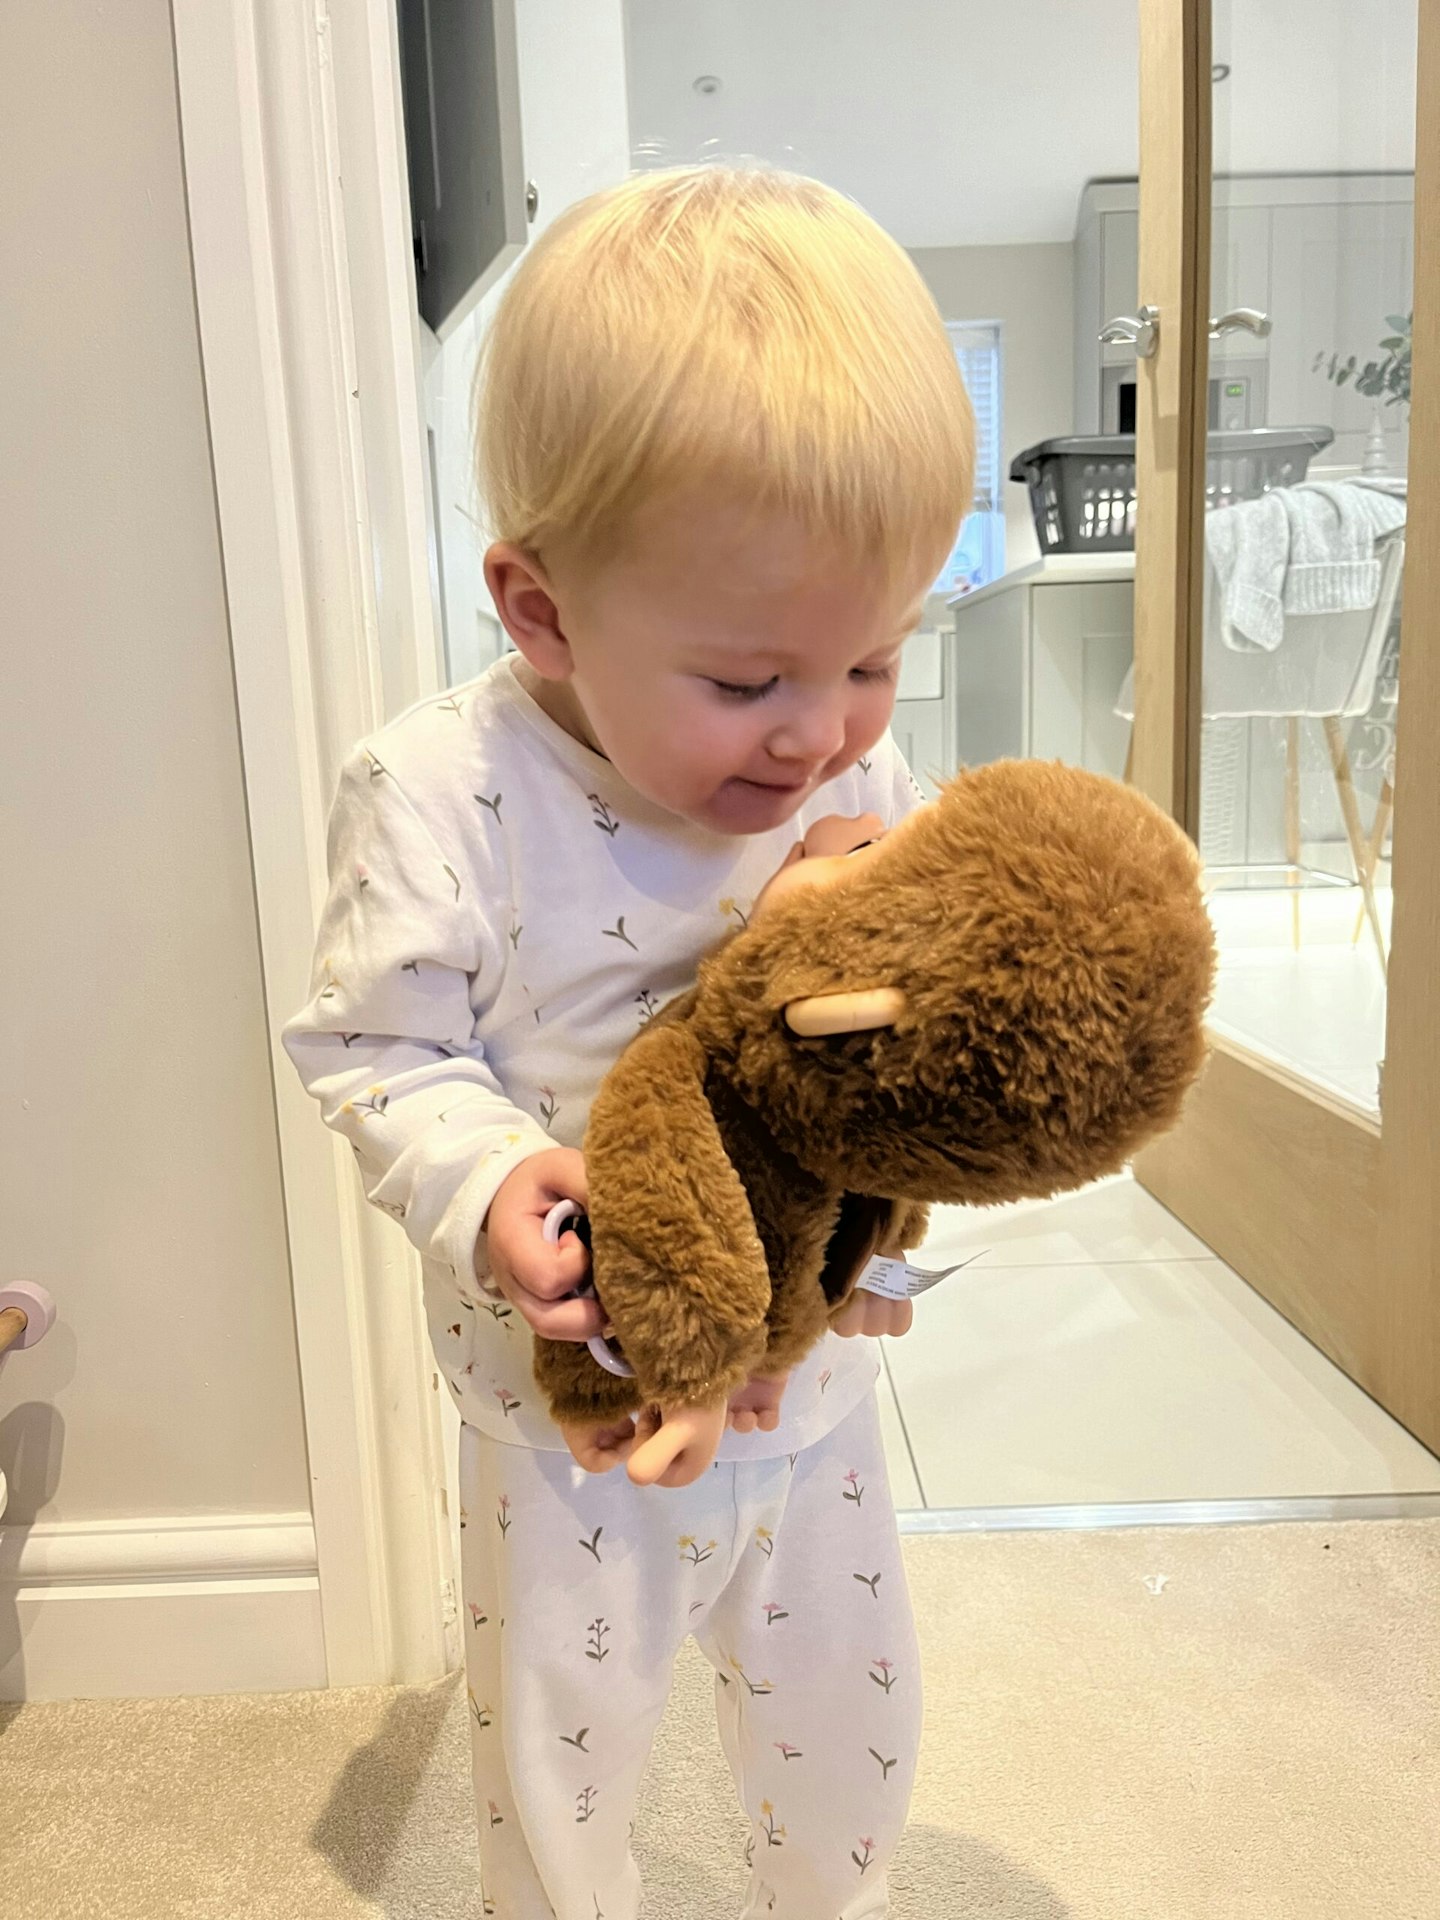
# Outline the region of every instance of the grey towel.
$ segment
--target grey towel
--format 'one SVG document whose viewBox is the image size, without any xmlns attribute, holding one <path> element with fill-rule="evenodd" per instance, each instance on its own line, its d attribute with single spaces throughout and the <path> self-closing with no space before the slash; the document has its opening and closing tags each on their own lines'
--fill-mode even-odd
<svg viewBox="0 0 1440 1920">
<path fill-rule="evenodd" d="M 1381 568 L 1375 553 L 1375 541 L 1405 523 L 1405 501 L 1392 489 L 1350 481 L 1300 483 L 1207 515 L 1206 542 L 1219 593 L 1222 638 L 1236 651 L 1275 650 L 1283 640 L 1285 615 L 1351 611 L 1373 606 L 1378 596 Z"/>
</svg>

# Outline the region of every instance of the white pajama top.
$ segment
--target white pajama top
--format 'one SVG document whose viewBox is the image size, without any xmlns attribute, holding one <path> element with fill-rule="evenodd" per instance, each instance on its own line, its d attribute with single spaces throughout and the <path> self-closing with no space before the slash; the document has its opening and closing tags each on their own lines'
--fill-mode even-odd
<svg viewBox="0 0 1440 1920">
<path fill-rule="evenodd" d="M 486 1293 L 481 1223 L 502 1180 L 527 1156 L 554 1146 L 581 1147 L 588 1110 L 602 1077 L 636 1030 L 693 981 L 700 957 L 748 915 L 755 896 L 814 820 L 873 812 L 890 826 L 923 798 L 888 734 L 858 765 L 814 793 L 794 820 L 771 832 L 740 837 L 716 835 L 644 800 L 607 761 L 562 730 L 522 688 L 508 654 L 475 681 L 411 708 L 354 749 L 345 762 L 329 825 L 329 881 L 308 1005 L 285 1027 L 284 1046 L 327 1123 L 351 1142 L 368 1198 L 400 1223 L 421 1256 L 426 1315 L 439 1366 L 465 1422 L 505 1442 L 554 1451 L 565 1445 L 532 1378 L 532 1335 L 519 1313 Z M 866 1395 L 878 1372 L 874 1341 L 828 1336 L 792 1373 L 775 1432 L 724 1436 L 720 1459 L 770 1458 L 797 1451 L 831 1430 Z"/>
</svg>

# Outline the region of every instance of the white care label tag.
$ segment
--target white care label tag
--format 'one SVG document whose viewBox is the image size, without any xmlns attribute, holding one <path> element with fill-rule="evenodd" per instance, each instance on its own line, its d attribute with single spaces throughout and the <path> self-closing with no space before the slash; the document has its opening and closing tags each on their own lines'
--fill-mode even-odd
<svg viewBox="0 0 1440 1920">
<path fill-rule="evenodd" d="M 981 1257 L 978 1253 L 967 1260 L 938 1270 L 927 1270 L 907 1263 L 897 1258 L 874 1257 L 866 1266 L 857 1283 L 857 1290 L 864 1290 L 896 1302 L 913 1299 Z"/>
</svg>

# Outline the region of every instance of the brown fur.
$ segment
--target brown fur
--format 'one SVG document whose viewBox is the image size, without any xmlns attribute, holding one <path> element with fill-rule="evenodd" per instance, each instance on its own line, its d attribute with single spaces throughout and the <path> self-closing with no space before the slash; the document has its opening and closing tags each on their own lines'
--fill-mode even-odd
<svg viewBox="0 0 1440 1920">
<path fill-rule="evenodd" d="M 1214 948 L 1192 844 L 1132 788 L 1062 765 L 1010 761 L 963 774 L 893 834 L 878 857 L 834 886 L 780 897 L 701 965 L 697 986 L 642 1032 L 605 1077 L 585 1137 L 596 1287 L 637 1379 L 606 1375 L 582 1345 L 537 1342 L 536 1376 L 560 1419 L 718 1401 L 756 1371 L 782 1372 L 818 1340 L 872 1253 L 916 1245 L 930 1203 L 990 1204 L 1071 1189 L 1122 1167 L 1145 1141 L 1174 1122 L 1204 1059 L 1203 1017 L 1213 981 Z M 801 1040 L 785 1026 L 784 1007 L 800 997 L 881 986 L 901 987 L 907 1006 L 893 1029 Z"/>
</svg>

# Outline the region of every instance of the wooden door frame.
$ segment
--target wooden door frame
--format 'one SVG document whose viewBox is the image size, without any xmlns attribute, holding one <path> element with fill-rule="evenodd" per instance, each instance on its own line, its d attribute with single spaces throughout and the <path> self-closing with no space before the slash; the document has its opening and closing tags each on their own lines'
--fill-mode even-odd
<svg viewBox="0 0 1440 1920">
<path fill-rule="evenodd" d="M 1388 995 L 1383 1124 L 1231 1041 L 1215 1037 L 1211 1064 L 1179 1129 L 1139 1158 L 1137 1177 L 1157 1197 L 1432 1450 L 1440 1451 L 1440 978 L 1440 788 L 1432 769 L 1440 732 L 1440 192 L 1440 0 L 1420 0 L 1415 221 L 1415 327 L 1403 671 L 1396 749 L 1395 911 Z M 1194 833 L 1198 827 L 1205 365 L 1210 201 L 1210 0 L 1141 0 L 1141 297 L 1161 307 L 1162 353 L 1145 367 L 1138 492 L 1143 505 L 1136 582 L 1136 781 Z"/>
<path fill-rule="evenodd" d="M 1139 252 L 1145 267 L 1141 299 L 1159 308 L 1160 352 L 1138 361 L 1136 498 L 1142 505 L 1135 588 L 1133 782 L 1195 835 L 1199 820 L 1199 697 L 1206 412 L 1205 408 L 1210 227 L 1210 0 L 1140 0 L 1140 115 Z"/>
</svg>

